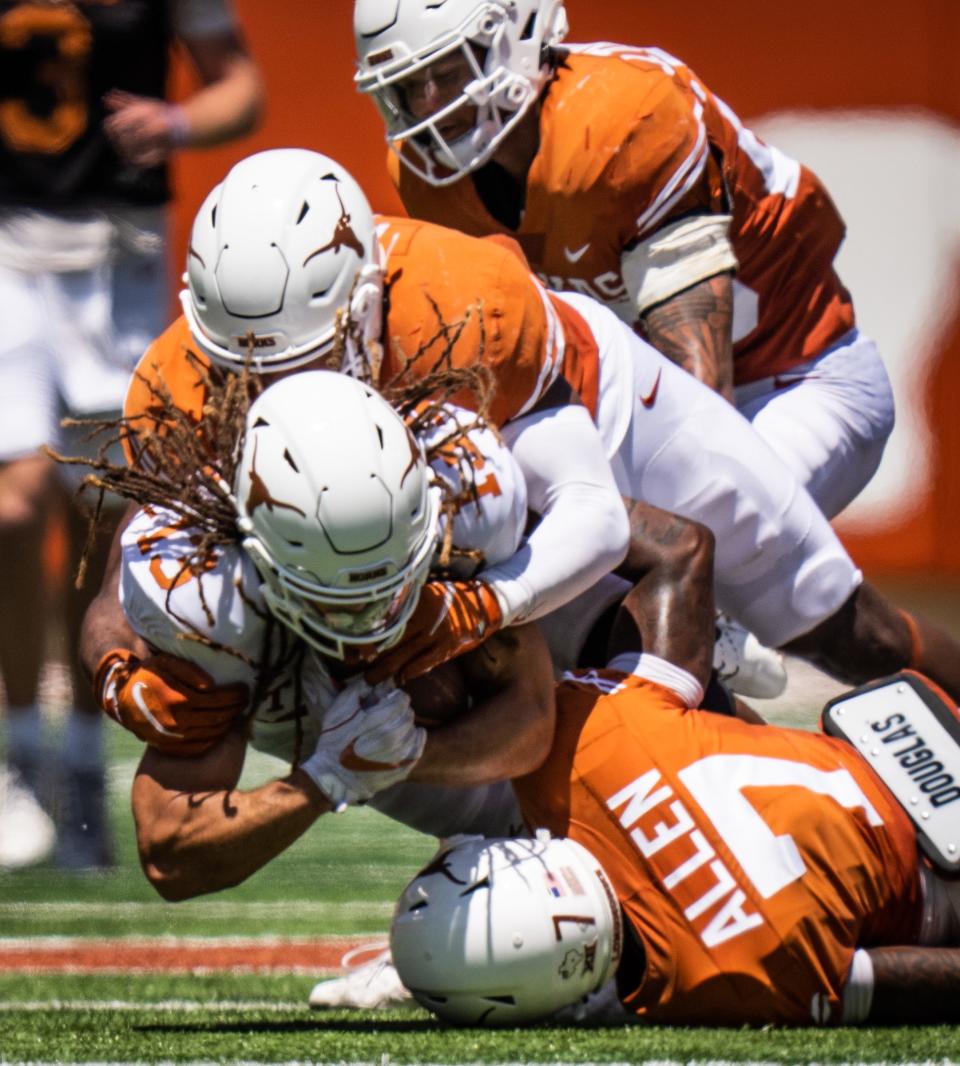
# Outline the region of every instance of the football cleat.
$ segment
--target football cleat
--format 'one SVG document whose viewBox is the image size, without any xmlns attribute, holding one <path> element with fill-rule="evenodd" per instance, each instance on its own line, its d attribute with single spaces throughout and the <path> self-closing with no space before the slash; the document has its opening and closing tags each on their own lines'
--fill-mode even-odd
<svg viewBox="0 0 960 1066">
<path fill-rule="evenodd" d="M 787 685 L 787 675 L 782 654 L 761 644 L 756 637 L 728 615 L 718 611 L 716 622 L 716 640 L 714 649 L 713 666 L 722 682 L 738 695 L 756 698 L 771 699 L 782 695 Z"/>
<path fill-rule="evenodd" d="M 402 984 L 385 943 L 380 942 L 354 949 L 343 956 L 340 966 L 348 972 L 343 977 L 325 980 L 316 984 L 310 994 L 309 1005 L 311 1009 L 333 1009 L 338 1008 L 376 1010 L 417 1006 L 412 995 Z M 356 965 L 357 960 L 369 955 L 371 951 L 377 952 L 367 961 Z"/>
<path fill-rule="evenodd" d="M 35 795 L 13 768 L 0 766 L 0 869 L 12 870 L 36 864 L 47 858 L 52 851 L 55 841 L 55 830 L 53 822 L 41 806 Z"/>
</svg>

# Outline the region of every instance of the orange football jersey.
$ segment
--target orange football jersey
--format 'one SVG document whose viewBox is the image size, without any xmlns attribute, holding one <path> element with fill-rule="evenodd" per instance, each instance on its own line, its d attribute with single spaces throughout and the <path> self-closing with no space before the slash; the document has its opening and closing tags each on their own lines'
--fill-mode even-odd
<svg viewBox="0 0 960 1066">
<path fill-rule="evenodd" d="M 124 415 L 134 433 L 162 431 L 161 396 L 167 392 L 173 405 L 196 421 L 200 421 L 207 393 L 203 378 L 204 371 L 210 369 L 210 362 L 201 352 L 193 340 L 185 319 L 181 316 L 151 343 L 135 368 L 129 384 L 124 404 Z M 133 444 L 130 438 L 125 438 L 123 442 L 128 462 L 134 462 Z"/>
<path fill-rule="evenodd" d="M 437 367 L 448 348 L 451 366 L 469 366 L 479 360 L 493 371 L 494 386 L 489 420 L 498 426 L 533 409 L 559 377 L 564 377 L 595 416 L 599 378 L 597 345 L 585 322 L 572 307 L 548 293 L 533 276 L 516 243 L 498 237 L 479 240 L 456 231 L 420 221 L 379 217 L 378 231 L 384 255 L 387 301 L 381 381 L 388 382 L 407 366 L 414 377 L 426 376 Z M 140 361 L 128 391 L 124 413 L 130 418 L 148 419 L 157 400 L 147 383 L 164 382 L 177 406 L 198 418 L 204 402 L 202 375 L 187 357 L 187 350 L 199 355 L 182 317 L 152 344 Z M 466 408 L 475 406 L 474 398 L 467 394 L 452 398 Z"/>
<path fill-rule="evenodd" d="M 837 740 L 802 731 L 751 725 L 706 711 L 688 710 L 671 690 L 630 675 L 603 670 L 569 678 L 558 689 L 558 730 L 552 753 L 542 768 L 515 785 L 528 823 L 577 840 L 597 857 L 611 878 L 630 926 L 646 952 L 646 972 L 618 974 L 619 990 L 627 1006 L 649 1021 L 712 1024 L 782 1022 L 805 1024 L 839 1021 L 845 981 L 855 948 L 914 942 L 920 924 L 920 891 L 916 836 L 907 816 L 853 748 Z"/>
<path fill-rule="evenodd" d="M 739 301 L 734 323 L 735 382 L 741 384 L 784 371 L 820 353 L 854 326 L 852 301 L 833 270 L 833 260 L 844 235 L 844 225 L 824 186 L 812 172 L 758 139 L 683 63 L 659 50 L 598 43 L 572 46 L 544 99 L 540 122 L 540 145 L 528 176 L 524 209 L 518 230 L 510 230 L 489 214 L 469 177 L 444 187 L 431 187 L 392 156 L 388 164 L 408 213 L 474 234 L 511 233 L 543 280 L 551 289 L 579 291 L 606 303 L 631 325 L 638 317 L 621 275 L 621 254 L 627 246 L 654 233 L 664 223 L 694 212 L 732 213 L 730 237 L 739 263 L 737 281 L 755 296 Z"/>
<path fill-rule="evenodd" d="M 597 347 L 585 322 L 569 305 L 552 297 L 537 281 L 517 244 L 500 236 L 479 240 L 449 228 L 404 218 L 380 218 L 378 231 L 385 258 L 388 307 L 382 380 L 388 381 L 408 363 L 415 377 L 430 373 L 450 345 L 450 360 L 453 366 L 468 366 L 480 360 L 493 371 L 495 388 L 489 419 L 498 426 L 533 409 L 560 376 L 566 379 L 595 416 L 599 376 Z M 472 407 L 469 395 L 453 398 L 463 406 Z"/>
</svg>

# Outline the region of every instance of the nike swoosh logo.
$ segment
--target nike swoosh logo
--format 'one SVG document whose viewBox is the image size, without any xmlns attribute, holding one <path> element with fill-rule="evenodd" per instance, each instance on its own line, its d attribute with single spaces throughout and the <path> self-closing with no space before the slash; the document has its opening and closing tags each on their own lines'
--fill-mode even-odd
<svg viewBox="0 0 960 1066">
<path fill-rule="evenodd" d="M 161 735 L 179 739 L 183 739 L 183 734 L 169 730 L 162 725 L 155 717 L 148 706 L 142 694 L 142 690 L 147 688 L 146 684 L 142 682 L 135 682 L 132 688 L 132 698 L 146 719 L 154 728 Z"/>
<path fill-rule="evenodd" d="M 372 772 L 389 770 L 411 765 L 415 760 L 409 759 L 394 763 L 386 763 L 367 759 L 359 755 L 355 750 L 356 739 L 340 752 L 339 762 L 345 769 L 363 772 Z"/>
<path fill-rule="evenodd" d="M 434 635 L 438 630 L 450 611 L 455 598 L 455 594 L 452 587 L 447 587 L 444 592 L 443 605 L 433 625 L 429 631 L 428 635 Z"/>
<path fill-rule="evenodd" d="M 572 251 L 566 247 L 563 249 L 565 257 L 569 263 L 574 264 L 578 262 L 590 248 L 591 242 L 588 242 L 578 249 Z"/>
<path fill-rule="evenodd" d="M 662 369 L 658 369 L 656 377 L 652 387 L 646 396 L 641 396 L 640 399 L 644 407 L 649 409 L 654 406 L 657 396 L 661 379 Z"/>
</svg>

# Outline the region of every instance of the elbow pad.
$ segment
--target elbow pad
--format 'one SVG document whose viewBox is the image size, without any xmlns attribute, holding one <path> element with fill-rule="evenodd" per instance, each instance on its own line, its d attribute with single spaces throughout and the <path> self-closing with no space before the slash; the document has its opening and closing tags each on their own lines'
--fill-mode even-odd
<svg viewBox="0 0 960 1066">
<path fill-rule="evenodd" d="M 697 283 L 720 273 L 736 270 L 738 263 L 728 235 L 731 215 L 698 215 L 682 219 L 664 227 L 622 254 L 621 270 L 627 289 L 634 301 L 638 315 Z"/>
</svg>

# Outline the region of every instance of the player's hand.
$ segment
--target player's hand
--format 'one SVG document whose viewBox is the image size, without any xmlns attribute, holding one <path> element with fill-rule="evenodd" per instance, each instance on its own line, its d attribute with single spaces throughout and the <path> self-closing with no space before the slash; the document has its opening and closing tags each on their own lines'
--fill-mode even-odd
<svg viewBox="0 0 960 1066">
<path fill-rule="evenodd" d="M 415 724 L 409 697 L 401 690 L 383 685 L 374 689 L 361 678 L 354 678 L 327 710 L 315 752 L 299 767 L 309 775 L 337 810 L 372 797 L 382 790 L 404 779 L 421 756 L 426 739 L 426 731 Z"/>
<path fill-rule="evenodd" d="M 103 122 L 103 128 L 117 153 L 124 161 L 139 167 L 159 166 L 183 140 L 185 133 L 182 116 L 178 108 L 160 99 L 145 97 L 119 90 L 112 90 L 105 95 L 103 101 L 110 113 Z"/>
<path fill-rule="evenodd" d="M 470 581 L 429 582 L 423 588 L 416 608 L 398 644 L 382 654 L 367 668 L 365 675 L 373 684 L 393 676 L 399 684 L 427 673 L 435 667 L 476 647 L 500 628 L 503 620 L 501 607 L 492 589 L 481 580 Z"/>
<path fill-rule="evenodd" d="M 108 715 L 149 745 L 167 754 L 190 756 L 202 754 L 220 740 L 249 706 L 249 690 L 242 682 L 218 686 L 208 672 L 194 664 L 161 652 L 141 660 L 125 649 L 114 649 L 101 658 L 94 680 L 94 693 L 98 702 Z"/>
</svg>

